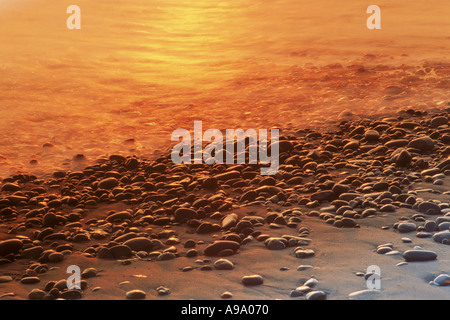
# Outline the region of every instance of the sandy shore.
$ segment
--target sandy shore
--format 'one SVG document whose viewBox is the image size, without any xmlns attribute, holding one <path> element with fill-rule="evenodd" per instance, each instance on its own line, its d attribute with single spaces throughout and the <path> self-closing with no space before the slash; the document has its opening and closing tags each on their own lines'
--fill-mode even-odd
<svg viewBox="0 0 450 320">
<path fill-rule="evenodd" d="M 0 248 L 3 256 L 0 260 L 0 299 L 28 299 L 32 290 L 40 298 L 125 299 L 131 290 L 140 290 L 145 293 L 145 299 L 223 299 L 222 293 L 231 292 L 229 299 L 249 300 L 268 299 L 301 300 L 309 297 L 306 292 L 318 292 L 319 297 L 329 299 L 350 299 L 350 294 L 367 289 L 365 277 L 368 266 L 377 265 L 381 272 L 381 289 L 358 294 L 355 298 L 374 299 L 450 299 L 448 281 L 439 286 L 430 284 L 438 275 L 450 273 L 450 253 L 447 245 L 432 239 L 440 230 L 435 227 L 426 238 L 422 238 L 426 222 L 449 218 L 450 184 L 447 148 L 448 122 L 433 128 L 430 121 L 438 117 L 448 118 L 448 112 L 441 112 L 437 115 L 406 118 L 382 131 L 380 137 L 391 136 L 383 142 L 366 142 L 367 135 L 355 133 L 351 140 L 360 140 L 359 149 L 349 153 L 341 144 L 335 151 L 341 155 L 334 159 L 315 158 L 309 150 L 324 150 L 322 143 L 311 138 L 310 146 L 303 144 L 303 156 L 312 160 L 288 166 L 286 156 L 281 171 L 287 173 L 298 167 L 302 182 L 295 185 L 286 183 L 293 177 L 280 175 L 264 186 L 264 178 L 238 178 L 232 183 L 221 178 L 231 170 L 217 171 L 216 167 L 204 167 L 200 170 L 181 171 L 171 168 L 168 162 L 161 172 L 161 162 L 132 161 L 112 158 L 102 168 L 86 168 L 82 176 L 77 173 L 56 173 L 53 180 L 23 182 L 24 176 L 11 177 L 2 182 Z M 383 160 L 360 150 L 367 146 L 387 145 L 393 138 L 395 126 L 407 128 L 407 152 L 413 156 L 405 163 L 391 155 L 400 147 L 386 147 Z M 55 282 L 68 277 L 66 270 L 69 265 L 78 265 L 82 271 L 93 267 L 93 276 L 84 278 L 86 287 L 70 296 L 65 288 L 49 293 Z M 205 255 L 213 242 L 229 235 L 240 241 L 234 243 L 238 248 L 231 251 Z M 429 261 L 405 261 L 404 251 L 413 250 L 432 250 L 438 257 Z M 425 132 L 432 136 L 433 146 L 422 151 L 410 144 Z M 263 284 L 247 286 L 242 283 L 243 276 L 258 275 L 263 278 Z M 217 270 L 215 261 L 226 258 L 231 270 Z M 312 250 L 313 256 L 303 258 L 298 256 L 299 247 Z M 407 222 L 414 227 L 406 232 L 399 232 L 399 222 Z M 141 239 L 140 245 L 150 245 L 146 250 L 135 249 L 132 239 Z M 421 212 L 424 203 L 431 207 L 438 205 L 438 212 Z M 224 218 L 237 215 L 231 227 L 224 227 Z M 8 238 L 20 243 L 18 248 L 5 248 Z M 312 278 L 319 281 L 305 289 L 296 289 Z M 364 183 L 357 185 L 344 179 L 356 175 Z M 122 257 L 111 253 L 119 245 L 125 250 Z M 251 200 L 244 200 L 242 196 L 253 190 L 257 193 Z M 389 243 L 387 253 L 377 253 L 377 247 Z M 410 184 L 400 179 L 412 174 L 417 174 Z M 366 123 L 367 128 L 380 125 L 381 119 Z M 338 208 L 347 205 L 354 206 L 341 215 Z M 359 127 L 360 123 L 349 123 L 349 132 Z M 317 164 L 311 171 L 304 166 L 312 161 Z M 245 166 L 237 169 L 240 177 L 245 177 Z M 125 210 L 131 210 L 123 216 L 110 217 Z M 336 185 L 345 186 L 346 192 L 338 192 Z M 352 226 L 341 227 L 346 217 Z M 274 240 L 274 247 L 268 246 L 266 238 Z M 421 160 L 429 164 L 428 168 L 420 168 Z M 194 243 L 191 248 L 184 245 L 189 240 Z M 296 153 L 293 149 L 285 152 L 288 156 Z M 325 186 L 327 180 L 335 181 L 333 185 Z M 211 177 L 218 184 L 210 187 Z M 381 169 L 373 161 L 383 162 Z M 270 195 L 270 187 L 279 188 Z M 38 252 L 30 257 L 30 248 Z M 369 208 L 374 209 L 372 214 L 365 214 Z M 324 135 L 320 141 L 331 141 Z M 37 278 L 28 283 L 24 278 Z M 181 214 L 192 215 L 183 220 Z M 342 165 L 345 153 L 348 161 Z M 200 232 L 199 226 L 203 226 L 206 232 Z M 388 181 L 386 186 L 375 184 Z M 410 195 L 415 204 L 408 203 Z M 388 195 L 384 198 L 376 198 L 381 194 Z M 41 233 L 49 228 L 47 236 Z"/>
</svg>

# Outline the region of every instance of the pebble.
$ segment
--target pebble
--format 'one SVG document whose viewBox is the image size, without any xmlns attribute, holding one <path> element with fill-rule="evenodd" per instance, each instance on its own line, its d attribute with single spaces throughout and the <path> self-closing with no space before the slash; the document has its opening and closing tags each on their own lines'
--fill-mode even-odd
<svg viewBox="0 0 450 320">
<path fill-rule="evenodd" d="M 402 233 L 406 233 L 410 232 L 415 231 L 417 227 L 414 223 L 410 222 L 403 222 L 398 225 L 398 231 Z"/>
<path fill-rule="evenodd" d="M 168 295 L 172 292 L 169 291 L 171 290 L 165 287 L 161 286 L 157 288 L 156 287 L 157 294 L 161 296 Z"/>
<path fill-rule="evenodd" d="M 146 295 L 146 293 L 145 292 L 141 290 L 136 289 L 134 290 L 128 291 L 126 294 L 126 298 L 129 299 L 135 300 L 138 299 L 145 299 Z"/>
<path fill-rule="evenodd" d="M 119 185 L 119 181 L 115 178 L 114 177 L 111 177 L 104 179 L 99 182 L 98 184 L 99 188 L 104 189 L 108 189 L 106 190 L 112 189 L 118 186 Z"/>
<path fill-rule="evenodd" d="M 306 294 L 306 300 L 325 300 L 326 298 L 326 293 L 322 291 L 312 291 Z"/>
<path fill-rule="evenodd" d="M 309 265 L 301 265 L 297 267 L 297 271 L 303 271 L 308 270 L 313 268 L 313 266 Z"/>
<path fill-rule="evenodd" d="M 98 272 L 97 269 L 93 268 L 88 268 L 84 270 L 81 275 L 82 278 L 89 278 L 96 277 Z"/>
<path fill-rule="evenodd" d="M 440 274 L 440 275 L 436 277 L 433 281 L 433 283 L 438 285 L 441 286 L 450 286 L 450 275 L 446 274 Z"/>
<path fill-rule="evenodd" d="M 437 204 L 430 202 L 426 202 L 426 201 L 419 204 L 418 209 L 420 212 L 425 213 L 429 215 L 437 215 L 441 214 L 441 209 Z"/>
<path fill-rule="evenodd" d="M 444 243 L 446 242 L 450 244 L 450 230 L 446 230 L 444 231 L 438 232 L 433 235 L 434 242 L 435 241 L 439 243 Z"/>
<path fill-rule="evenodd" d="M 437 225 L 435 221 L 428 220 L 426 221 L 425 222 L 424 227 L 426 232 L 432 232 L 436 231 L 437 227 Z"/>
<path fill-rule="evenodd" d="M 68 290 L 60 293 L 59 297 L 63 299 L 70 300 L 82 299 L 82 295 L 80 291 L 78 290 Z"/>
<path fill-rule="evenodd" d="M 12 253 L 15 254 L 19 252 L 23 245 L 22 241 L 18 239 L 8 239 L 10 240 L 5 240 L 0 242 L 0 256 L 5 256 Z"/>
<path fill-rule="evenodd" d="M 233 294 L 231 292 L 225 291 L 227 292 L 223 292 L 221 295 L 221 298 L 224 299 L 228 299 L 233 297 Z"/>
<path fill-rule="evenodd" d="M 416 138 L 411 141 L 408 145 L 409 148 L 412 148 L 417 149 L 421 151 L 428 151 L 434 148 L 434 142 L 430 137 L 426 136 L 424 136 L 422 137 Z"/>
<path fill-rule="evenodd" d="M 437 254 L 435 252 L 426 250 L 408 250 L 403 253 L 403 255 L 404 259 L 409 262 L 414 261 L 431 261 L 436 259 L 437 258 Z"/>
<path fill-rule="evenodd" d="M 231 270 L 234 268 L 234 264 L 230 261 L 226 259 L 219 259 L 214 262 L 214 268 L 218 270 Z"/>
<path fill-rule="evenodd" d="M 35 288 L 37 289 L 33 289 L 28 295 L 28 298 L 31 300 L 39 300 L 43 299 L 46 294 L 46 292 L 42 290 Z"/>
<path fill-rule="evenodd" d="M 390 247 L 379 247 L 376 252 L 379 254 L 385 254 L 392 251 L 393 249 Z"/>
<path fill-rule="evenodd" d="M 172 260 L 176 258 L 176 255 L 174 253 L 170 252 L 165 252 L 158 255 L 157 260 L 159 261 L 163 261 Z"/>
<path fill-rule="evenodd" d="M 318 283 L 318 280 L 314 278 L 312 278 L 308 280 L 303 284 L 303 286 L 307 286 L 307 287 L 311 288 L 315 287 Z"/>
<path fill-rule="evenodd" d="M 13 278 L 9 276 L 0 276 L 0 283 L 5 283 L 13 281 Z"/>
<path fill-rule="evenodd" d="M 380 292 L 380 290 L 372 289 L 366 289 L 364 290 L 356 291 L 349 294 L 349 299 L 352 300 L 371 300 L 379 298 Z"/>
<path fill-rule="evenodd" d="M 308 258 L 314 256 L 315 252 L 311 249 L 298 249 L 294 251 L 296 258 Z"/>
<path fill-rule="evenodd" d="M 204 254 L 207 256 L 217 256 L 220 252 L 224 250 L 229 249 L 236 253 L 237 249 L 239 249 L 240 245 L 240 244 L 234 241 L 224 240 L 218 240 L 207 246 L 204 250 Z"/>
<path fill-rule="evenodd" d="M 20 280 L 20 282 L 23 284 L 32 284 L 40 282 L 40 279 L 37 277 L 25 277 Z"/>
<path fill-rule="evenodd" d="M 263 277 L 259 275 L 248 275 L 250 276 L 246 276 L 242 277 L 241 281 L 244 286 L 252 286 L 259 285 L 263 284 Z"/>
<path fill-rule="evenodd" d="M 270 250 L 281 250 L 286 248 L 288 243 L 288 241 L 287 240 L 283 238 L 278 238 L 273 237 L 266 239 L 265 242 L 266 247 Z"/>
<path fill-rule="evenodd" d="M 138 237 L 127 240 L 123 244 L 123 245 L 128 246 L 131 250 L 136 251 L 141 251 L 150 252 L 153 248 L 153 243 L 150 239 L 143 237 Z"/>
</svg>

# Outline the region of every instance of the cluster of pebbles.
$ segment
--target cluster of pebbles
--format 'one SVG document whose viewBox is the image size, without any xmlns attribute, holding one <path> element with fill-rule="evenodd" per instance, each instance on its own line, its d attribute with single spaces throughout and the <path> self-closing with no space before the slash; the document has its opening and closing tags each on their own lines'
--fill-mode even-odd
<svg viewBox="0 0 450 320">
<path fill-rule="evenodd" d="M 358 228 L 360 219 L 394 212 L 399 208 L 418 210 L 412 221 L 402 220 L 393 227 L 400 232 L 418 232 L 417 237 L 429 237 L 442 244 L 450 244 L 450 205 L 444 202 L 422 200 L 414 186 L 418 182 L 428 182 L 441 187 L 446 177 L 450 175 L 450 142 L 449 109 L 432 114 L 409 110 L 384 119 L 366 119 L 340 122 L 335 131 L 292 130 L 280 136 L 279 147 L 280 153 L 278 173 L 272 176 L 260 176 L 260 165 L 238 164 L 233 165 L 213 164 L 173 165 L 169 152 L 159 158 L 151 160 L 112 155 L 78 172 L 54 172 L 52 179 L 44 180 L 32 175 L 18 174 L 4 179 L 0 187 L 0 215 L 2 230 L 8 239 L 0 242 L 0 264 L 8 264 L 21 259 L 29 259 L 29 266 L 19 281 L 25 285 L 39 283 L 39 274 L 44 273 L 76 250 L 91 258 L 120 260 L 125 265 L 134 259 L 144 259 L 155 262 L 185 257 L 219 257 L 211 269 L 232 268 L 232 263 L 223 258 L 239 253 L 242 246 L 251 241 L 258 241 L 268 250 L 281 250 L 291 248 L 290 254 L 300 259 L 314 257 L 314 250 L 305 248 L 310 242 L 308 229 L 299 225 L 304 215 L 315 216 L 338 228 Z M 31 299 L 80 298 L 88 283 L 84 280 L 81 290 L 69 290 L 58 280 L 30 292 Z M 307 283 L 291 292 L 291 296 L 304 296 L 308 299 L 324 299 L 327 293 L 307 289 L 313 288 Z M 204 235 L 205 241 L 179 238 L 173 226 L 186 226 L 191 234 Z M 265 215 L 237 215 L 236 209 L 254 206 L 266 208 Z M 242 285 L 262 285 L 262 276 L 250 274 L 242 279 Z M 272 236 L 257 229 L 262 226 L 268 226 L 269 230 L 287 228 L 286 236 Z M 146 293 L 134 289 L 125 295 L 129 299 L 144 298 Z M 423 259 L 426 253 L 405 254 L 405 259 Z M 128 207 L 123 210 L 110 210 L 105 206 L 120 203 Z M 436 190 L 431 192 L 450 195 L 449 191 Z M 203 250 L 198 249 L 199 244 L 204 244 Z"/>
</svg>

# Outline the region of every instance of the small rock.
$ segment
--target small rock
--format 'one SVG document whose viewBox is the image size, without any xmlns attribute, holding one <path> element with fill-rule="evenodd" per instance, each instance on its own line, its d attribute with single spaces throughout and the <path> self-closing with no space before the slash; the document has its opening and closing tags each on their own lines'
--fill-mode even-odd
<svg viewBox="0 0 450 320">
<path fill-rule="evenodd" d="M 214 264 L 215 269 L 220 270 L 231 270 L 234 268 L 234 264 L 230 261 L 226 259 L 219 259 L 215 261 Z"/>
<path fill-rule="evenodd" d="M 23 284 L 32 284 L 40 282 L 40 279 L 37 277 L 25 277 L 20 280 L 20 282 Z"/>
<path fill-rule="evenodd" d="M 297 249 L 295 252 L 295 256 L 298 258 L 307 258 L 311 257 L 316 253 L 311 249 Z"/>
<path fill-rule="evenodd" d="M 248 286 L 252 286 L 259 285 L 263 284 L 263 277 L 259 275 L 252 275 L 248 276 L 244 276 L 241 281 L 243 285 Z"/>
<path fill-rule="evenodd" d="M 99 272 L 94 268 L 88 268 L 84 270 L 81 275 L 82 278 L 90 278 L 95 277 L 97 276 L 97 272 Z"/>
<path fill-rule="evenodd" d="M 59 297 L 63 299 L 70 300 L 82 299 L 82 295 L 80 291 L 76 290 L 68 290 L 60 293 Z"/>
<path fill-rule="evenodd" d="M 132 290 L 127 292 L 126 294 L 126 298 L 129 299 L 134 299 L 132 300 L 140 299 L 144 299 L 146 297 L 146 293 L 144 291 L 136 289 L 137 290 Z"/>
<path fill-rule="evenodd" d="M 426 250 L 408 250 L 403 253 L 403 255 L 404 259 L 409 262 L 414 261 L 429 261 L 434 260 L 437 258 L 437 254 L 435 252 Z"/>
<path fill-rule="evenodd" d="M 398 225 L 398 231 L 402 233 L 406 233 L 410 232 L 415 231 L 417 227 L 414 223 L 408 222 L 403 222 Z"/>
<path fill-rule="evenodd" d="M 301 265 L 297 267 L 297 271 L 303 271 L 308 270 L 313 268 L 313 266 L 309 265 Z"/>
<path fill-rule="evenodd" d="M 165 287 L 161 286 L 156 289 L 156 290 L 158 294 L 158 295 L 162 296 L 171 294 L 170 293 L 170 289 L 169 289 Z"/>
<path fill-rule="evenodd" d="M 349 299 L 352 300 L 370 300 L 377 299 L 380 293 L 380 291 L 379 290 L 371 289 L 368 289 L 364 290 L 353 292 L 349 294 Z"/>
<path fill-rule="evenodd" d="M 221 298 L 224 299 L 228 299 L 233 297 L 233 294 L 231 292 L 225 291 L 227 292 L 223 292 L 221 295 Z"/>
<path fill-rule="evenodd" d="M 10 282 L 14 279 L 12 277 L 8 276 L 0 276 L 0 283 L 5 283 Z"/>
<path fill-rule="evenodd" d="M 310 291 L 306 296 L 306 300 L 325 300 L 326 298 L 326 293 L 322 291 Z"/>
<path fill-rule="evenodd" d="M 43 299 L 46 294 L 46 292 L 42 290 L 38 289 L 34 289 L 28 294 L 28 298 L 31 300 L 39 300 Z"/>
<path fill-rule="evenodd" d="M 440 286 L 449 286 L 450 284 L 450 275 L 446 274 L 441 274 L 432 281 L 436 284 Z"/>
</svg>

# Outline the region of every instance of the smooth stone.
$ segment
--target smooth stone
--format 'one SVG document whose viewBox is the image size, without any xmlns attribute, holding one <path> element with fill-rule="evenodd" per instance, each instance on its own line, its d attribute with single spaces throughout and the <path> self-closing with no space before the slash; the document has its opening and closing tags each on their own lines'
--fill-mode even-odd
<svg viewBox="0 0 450 320">
<path fill-rule="evenodd" d="M 150 239 L 143 237 L 136 237 L 138 238 L 133 238 L 128 240 L 123 243 L 124 245 L 129 247 L 131 250 L 136 251 L 143 251 L 148 252 L 152 251 L 153 247 L 153 243 Z"/>
<path fill-rule="evenodd" d="M 259 275 L 251 275 L 247 276 L 243 276 L 241 281 L 243 285 L 248 286 L 252 286 L 259 285 L 263 284 L 263 277 Z"/>
<path fill-rule="evenodd" d="M 430 123 L 430 124 L 432 128 L 436 128 L 440 126 L 444 125 L 448 123 L 448 118 L 444 116 L 439 116 L 434 118 L 433 118 Z"/>
<path fill-rule="evenodd" d="M 450 284 L 450 275 L 446 274 L 440 274 L 440 275 L 436 277 L 433 281 L 435 283 L 440 286 L 449 286 Z"/>
<path fill-rule="evenodd" d="M 450 228 L 450 222 L 443 222 L 438 225 L 438 230 L 441 231 L 449 230 Z"/>
<path fill-rule="evenodd" d="M 326 293 L 322 291 L 312 291 L 306 294 L 306 300 L 325 300 L 326 298 Z"/>
<path fill-rule="evenodd" d="M 156 287 L 157 294 L 161 296 L 168 295 L 172 292 L 169 291 L 171 290 L 165 287 L 161 286 L 157 288 Z"/>
<path fill-rule="evenodd" d="M 313 268 L 313 266 L 309 265 L 301 265 L 297 267 L 297 271 L 303 271 L 308 270 Z"/>
<path fill-rule="evenodd" d="M 68 300 L 72 300 L 81 299 L 82 297 L 82 295 L 80 291 L 76 290 L 68 290 L 60 293 L 60 298 Z"/>
<path fill-rule="evenodd" d="M 441 208 L 436 204 L 431 202 L 427 202 L 427 201 L 419 204 L 418 208 L 419 212 L 428 214 L 433 213 L 431 214 L 437 215 L 441 213 Z"/>
<path fill-rule="evenodd" d="M 298 258 L 308 258 L 314 256 L 315 252 L 311 249 L 299 249 L 295 250 L 295 256 Z"/>
<path fill-rule="evenodd" d="M 287 246 L 287 240 L 283 238 L 276 238 L 272 237 L 274 238 L 268 238 L 265 242 L 266 247 L 270 250 L 278 250 L 285 249 Z"/>
<path fill-rule="evenodd" d="M 22 241 L 18 239 L 8 239 L 10 240 L 5 240 L 0 242 L 0 256 L 5 256 L 11 253 L 15 254 L 19 252 L 23 245 Z"/>
<path fill-rule="evenodd" d="M 14 183 L 8 182 L 2 185 L 1 191 L 5 191 L 10 192 L 20 191 L 21 189 L 19 185 Z"/>
<path fill-rule="evenodd" d="M 0 276 L 0 283 L 5 283 L 13 281 L 13 278 L 9 276 Z"/>
<path fill-rule="evenodd" d="M 407 150 L 403 149 L 397 149 L 400 151 L 394 155 L 393 154 L 392 161 L 394 161 L 397 166 L 404 167 L 408 166 L 411 162 L 412 160 L 412 156 Z"/>
<path fill-rule="evenodd" d="M 302 295 L 307 294 L 305 293 L 311 292 L 311 288 L 310 286 L 306 286 L 305 285 L 297 287 L 294 291 Z"/>
<path fill-rule="evenodd" d="M 439 243 L 443 243 L 445 241 L 450 241 L 450 230 L 446 230 L 444 231 L 438 232 L 433 235 L 434 242 L 435 241 Z"/>
<path fill-rule="evenodd" d="M 227 292 L 223 292 L 221 295 L 221 298 L 224 299 L 228 299 L 233 297 L 233 294 L 231 292 L 225 291 Z"/>
<path fill-rule="evenodd" d="M 402 242 L 405 243 L 410 243 L 413 241 L 409 238 L 402 238 Z"/>
<path fill-rule="evenodd" d="M 88 268 L 84 270 L 81 275 L 82 278 L 89 278 L 96 277 L 98 272 L 97 269 L 93 268 Z"/>
<path fill-rule="evenodd" d="M 233 227 L 237 224 L 238 218 L 237 214 L 233 213 L 231 213 L 224 217 L 221 223 L 222 229 L 227 230 Z"/>
<path fill-rule="evenodd" d="M 215 261 L 214 264 L 215 269 L 220 270 L 231 270 L 234 268 L 234 264 L 230 261 L 226 259 L 219 259 Z"/>
<path fill-rule="evenodd" d="M 175 211 L 174 216 L 175 220 L 178 222 L 185 222 L 188 220 L 197 218 L 197 213 L 194 209 L 188 208 L 179 208 Z"/>
<path fill-rule="evenodd" d="M 240 245 L 240 244 L 234 241 L 224 240 L 217 240 L 205 248 L 204 253 L 207 256 L 214 256 L 218 255 L 221 251 L 228 249 L 233 250 L 231 251 L 235 252 L 239 249 Z"/>
<path fill-rule="evenodd" d="M 114 213 L 106 217 L 106 221 L 111 222 L 111 223 L 115 221 L 131 220 L 132 219 L 132 215 L 128 212 L 126 211 L 122 211 L 120 212 Z"/>
<path fill-rule="evenodd" d="M 392 251 L 393 249 L 389 247 L 382 247 L 378 248 L 376 252 L 379 254 L 385 254 Z"/>
<path fill-rule="evenodd" d="M 417 238 L 430 238 L 434 235 L 432 233 L 428 232 L 418 232 L 416 235 Z"/>
<path fill-rule="evenodd" d="M 165 252 L 158 255 L 157 260 L 160 261 L 164 261 L 171 260 L 176 258 L 176 255 L 174 253 L 170 252 Z"/>
<path fill-rule="evenodd" d="M 317 279 L 313 278 L 312 278 L 308 280 L 302 285 L 305 286 L 312 288 L 316 286 L 319 282 Z"/>
<path fill-rule="evenodd" d="M 370 289 L 364 289 L 366 290 L 362 290 L 350 293 L 349 295 L 349 299 L 352 300 L 371 300 L 379 298 L 380 290 Z"/>
<path fill-rule="evenodd" d="M 408 222 L 403 222 L 398 225 L 398 231 L 402 233 L 406 233 L 410 232 L 415 231 L 417 227 L 414 223 Z"/>
<path fill-rule="evenodd" d="M 418 149 L 422 151 L 427 151 L 433 149 L 434 145 L 434 141 L 429 137 L 428 136 L 424 136 L 412 140 L 408 145 L 409 149 L 410 148 Z"/>
<path fill-rule="evenodd" d="M 54 252 L 50 254 L 49 253 L 48 260 L 49 262 L 58 263 L 56 262 L 61 262 L 63 260 L 64 256 L 62 253 L 58 252 Z"/>
<path fill-rule="evenodd" d="M 437 227 L 437 225 L 435 221 L 427 220 L 424 225 L 425 231 L 429 232 L 433 232 L 436 231 Z"/>
<path fill-rule="evenodd" d="M 39 300 L 43 299 L 46 294 L 46 292 L 42 290 L 35 288 L 37 289 L 33 289 L 28 295 L 28 298 L 31 300 Z"/>
<path fill-rule="evenodd" d="M 99 188 L 108 190 L 116 187 L 119 185 L 119 181 L 115 178 L 114 177 L 110 177 L 105 179 L 104 179 L 99 182 L 98 184 Z"/>
<path fill-rule="evenodd" d="M 373 142 L 378 140 L 380 136 L 379 132 L 375 130 L 369 129 L 364 134 L 364 136 L 368 141 Z"/>
<path fill-rule="evenodd" d="M 37 277 L 25 277 L 20 280 L 20 282 L 23 284 L 30 284 L 39 283 L 40 281 L 41 280 Z"/>
<path fill-rule="evenodd" d="M 132 253 L 131 249 L 127 246 L 123 245 L 117 245 L 110 248 L 109 247 L 110 252 L 114 258 L 118 259 L 123 258 L 127 258 L 131 257 Z"/>
<path fill-rule="evenodd" d="M 436 259 L 437 258 L 437 254 L 435 252 L 426 250 L 408 250 L 403 253 L 403 255 L 404 259 L 409 262 L 414 261 L 431 261 Z"/>
<path fill-rule="evenodd" d="M 129 299 L 134 299 L 132 300 L 140 299 L 144 299 L 146 297 L 146 293 L 144 291 L 136 289 L 137 290 L 132 290 L 127 292 L 126 294 L 126 298 Z"/>
<path fill-rule="evenodd" d="M 42 246 L 34 246 L 36 247 L 31 247 L 23 250 L 21 254 L 21 255 L 23 258 L 34 259 L 38 258 L 43 252 L 44 250 Z"/>
</svg>

